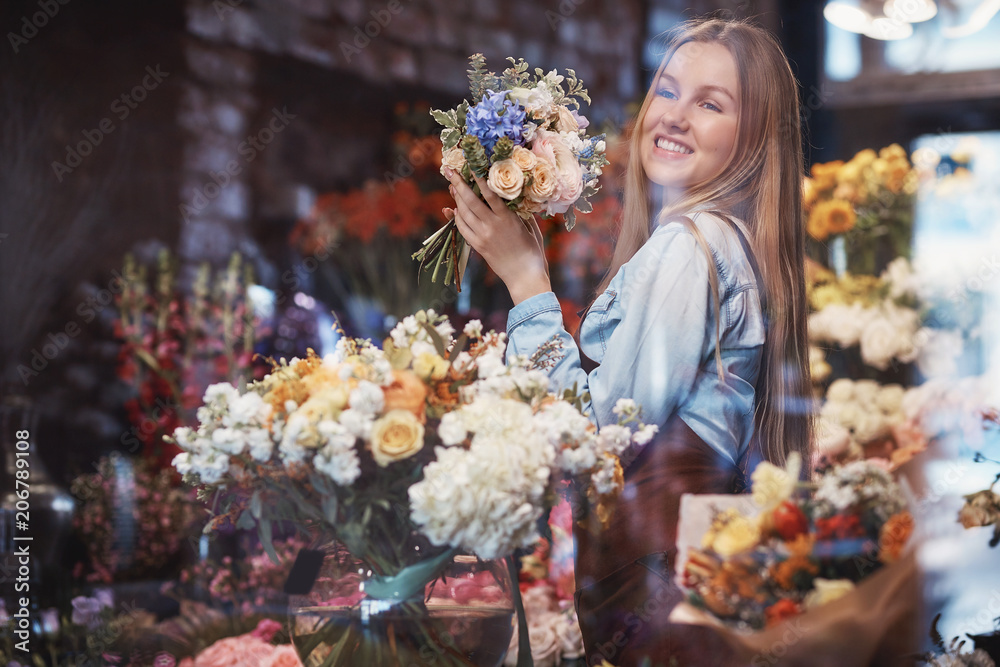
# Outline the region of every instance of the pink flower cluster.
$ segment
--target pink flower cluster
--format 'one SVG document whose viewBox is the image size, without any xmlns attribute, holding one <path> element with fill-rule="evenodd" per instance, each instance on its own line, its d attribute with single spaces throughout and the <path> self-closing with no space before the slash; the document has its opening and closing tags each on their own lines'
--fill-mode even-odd
<svg viewBox="0 0 1000 667">
<path fill-rule="evenodd" d="M 177 667 L 303 667 L 294 648 L 290 645 L 273 645 L 268 642 L 282 626 L 274 620 L 266 619 L 261 621 L 253 632 L 220 640 L 210 646 L 193 658 L 186 658 L 179 663 Z"/>
</svg>

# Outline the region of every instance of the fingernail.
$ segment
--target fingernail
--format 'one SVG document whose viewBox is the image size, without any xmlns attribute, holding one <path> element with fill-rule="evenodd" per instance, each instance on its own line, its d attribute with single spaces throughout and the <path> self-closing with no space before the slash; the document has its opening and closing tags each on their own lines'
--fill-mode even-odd
<svg viewBox="0 0 1000 667">
<path fill-rule="evenodd" d="M 444 171 L 445 173 L 446 178 L 452 178 L 453 174 L 454 174 L 453 170 L 449 167 L 446 167 Z"/>
</svg>

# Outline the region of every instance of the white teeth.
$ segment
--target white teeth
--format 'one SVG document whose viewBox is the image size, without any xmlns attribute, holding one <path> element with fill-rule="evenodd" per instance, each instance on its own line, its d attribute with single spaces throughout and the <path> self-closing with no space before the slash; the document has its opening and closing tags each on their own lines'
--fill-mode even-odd
<svg viewBox="0 0 1000 667">
<path fill-rule="evenodd" d="M 694 151 L 681 145 L 663 138 L 659 138 L 656 143 L 657 147 L 670 151 L 686 154 L 690 154 Z"/>
</svg>

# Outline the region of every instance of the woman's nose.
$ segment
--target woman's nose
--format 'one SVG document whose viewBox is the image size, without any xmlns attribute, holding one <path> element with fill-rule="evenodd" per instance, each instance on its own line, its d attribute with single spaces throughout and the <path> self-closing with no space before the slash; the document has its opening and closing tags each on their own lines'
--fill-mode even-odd
<svg viewBox="0 0 1000 667">
<path fill-rule="evenodd" d="M 686 104 L 678 102 L 671 106 L 671 107 L 665 115 L 665 120 L 670 129 L 675 129 L 682 132 L 686 132 L 689 127 L 689 121 L 688 116 L 689 110 Z"/>
</svg>

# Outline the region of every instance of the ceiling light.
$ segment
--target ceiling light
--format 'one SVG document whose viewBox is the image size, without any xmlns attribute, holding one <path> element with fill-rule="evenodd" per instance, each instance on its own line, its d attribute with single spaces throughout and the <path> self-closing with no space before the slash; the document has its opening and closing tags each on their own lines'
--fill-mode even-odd
<svg viewBox="0 0 1000 667">
<path fill-rule="evenodd" d="M 909 37 L 913 34 L 913 29 L 911 24 L 906 22 L 884 17 L 872 19 L 871 26 L 863 33 L 869 38 L 888 41 L 905 39 Z"/>
<path fill-rule="evenodd" d="M 886 16 L 897 21 L 902 22 L 914 23 L 926 21 L 932 18 L 937 14 L 938 10 L 936 3 L 932 0 L 886 0 L 883 7 L 883 11 Z"/>
<path fill-rule="evenodd" d="M 827 3 L 823 10 L 824 18 L 836 27 L 852 32 L 866 34 L 872 28 L 872 18 L 869 13 L 855 4 L 838 0 Z"/>
</svg>

